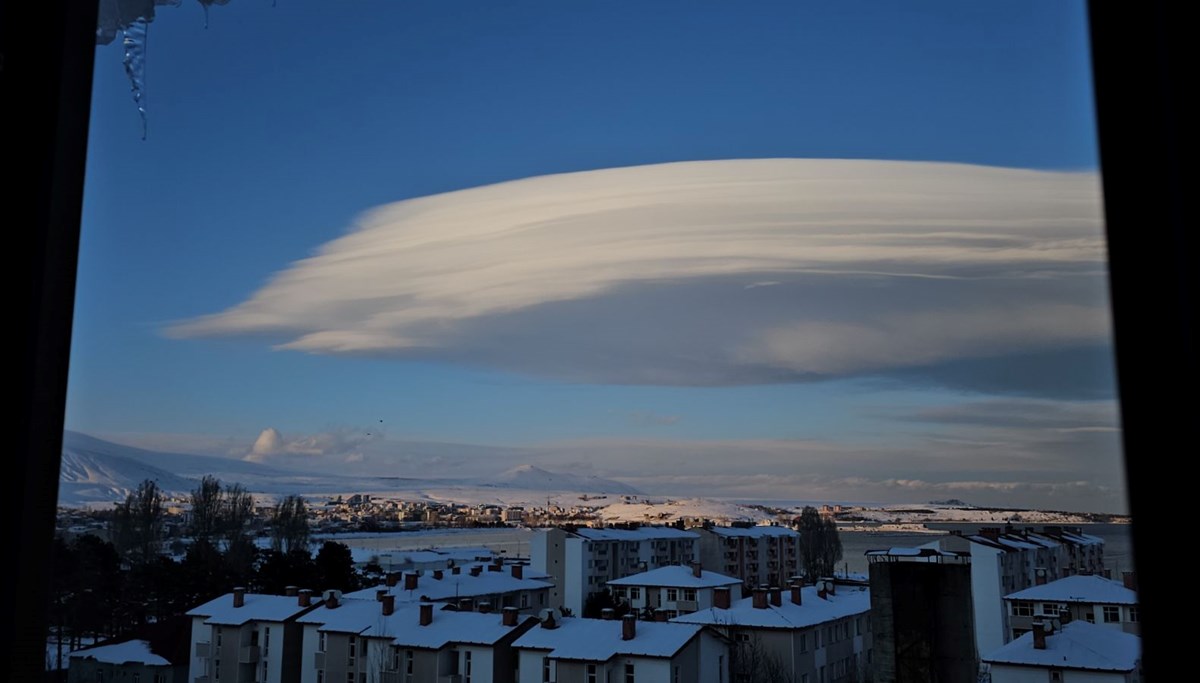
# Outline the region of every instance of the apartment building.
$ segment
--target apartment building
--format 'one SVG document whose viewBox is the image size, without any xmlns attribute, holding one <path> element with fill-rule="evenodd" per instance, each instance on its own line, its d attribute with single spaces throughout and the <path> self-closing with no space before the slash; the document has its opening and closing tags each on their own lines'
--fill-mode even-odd
<svg viewBox="0 0 1200 683">
<path fill-rule="evenodd" d="M 1098 575 L 1074 575 L 1041 584 L 1004 596 L 1011 641 L 1030 631 L 1036 621 L 1050 622 L 1057 620 L 1061 622 L 1085 621 L 1140 636 L 1137 594 L 1133 588 L 1135 580 L 1131 573 L 1127 573 L 1121 583 Z"/>
<path fill-rule="evenodd" d="M 829 580 L 817 586 L 802 586 L 795 584 L 788 588 L 755 589 L 751 597 L 733 601 L 728 588 L 714 589 L 714 607 L 677 617 L 670 622 L 709 626 L 718 631 L 731 645 L 728 676 L 720 680 L 753 682 L 766 679 L 772 671 L 796 683 L 830 683 L 862 680 L 871 660 L 872 640 L 870 617 L 871 601 L 870 591 L 861 587 L 839 586 Z"/>
<path fill-rule="evenodd" d="M 554 586 L 543 574 L 532 572 L 537 578 L 526 577 L 527 567 L 518 564 L 502 565 L 498 562 L 431 570 L 427 572 L 389 573 L 385 584 L 345 594 L 345 598 L 374 600 L 384 595 L 392 595 L 399 604 L 422 602 L 451 603 L 457 607 L 466 604 L 468 609 L 485 604 L 496 612 L 509 606 L 523 612 L 536 611 L 550 606 L 550 594 Z"/>
<path fill-rule="evenodd" d="M 247 593 L 244 588 L 235 588 L 233 592 L 205 603 L 187 612 L 192 621 L 190 655 L 188 679 L 194 683 L 289 683 L 298 679 L 301 660 L 300 645 L 303 627 L 295 620 L 320 606 L 321 601 L 313 599 L 311 591 L 288 588 L 290 595 L 280 596 Z"/>
<path fill-rule="evenodd" d="M 590 595 L 604 590 L 608 582 L 641 572 L 667 566 L 689 564 L 696 561 L 698 533 L 670 527 L 643 526 L 635 529 L 613 528 L 579 528 L 571 531 L 555 528 L 537 531 L 531 544 L 531 565 L 534 570 L 550 575 L 556 588 L 550 591 L 550 607 L 565 607 L 573 614 L 582 615 L 583 604 Z"/>
<path fill-rule="evenodd" d="M 1031 631 L 983 657 L 983 665 L 991 683 L 1142 683 L 1141 644 L 1138 636 L 1087 622 L 1070 622 L 1057 631 L 1039 620 L 1033 624 Z"/>
<path fill-rule="evenodd" d="M 715 589 L 724 587 L 730 591 L 734 600 L 741 600 L 742 580 L 703 569 L 701 563 L 696 562 L 689 566 L 678 565 L 658 568 L 610 581 L 607 585 L 615 600 L 627 603 L 631 609 L 641 613 L 661 610 L 670 618 L 713 607 Z"/>
<path fill-rule="evenodd" d="M 700 527 L 691 529 L 699 534 L 700 561 L 707 567 L 724 574 L 740 578 L 748 589 L 762 585 L 781 586 L 800 573 L 800 533 L 787 527 L 771 525 L 758 526 Z"/>
<path fill-rule="evenodd" d="M 620 619 L 588 619 L 573 617 L 560 618 L 551 611 L 540 624 L 517 639 L 514 645 L 518 653 L 518 683 L 721 683 L 728 680 L 724 673 L 728 659 L 728 647 L 722 639 L 701 625 L 637 620 L 632 614 Z"/>
</svg>

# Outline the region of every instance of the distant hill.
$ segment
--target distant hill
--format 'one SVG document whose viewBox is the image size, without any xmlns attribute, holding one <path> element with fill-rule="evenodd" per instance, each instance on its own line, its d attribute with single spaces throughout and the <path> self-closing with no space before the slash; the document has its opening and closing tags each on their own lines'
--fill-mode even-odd
<svg viewBox="0 0 1200 683">
<path fill-rule="evenodd" d="M 571 491 L 593 493 L 631 494 L 636 495 L 642 493 L 635 488 L 620 482 L 595 476 L 553 472 L 528 464 L 524 464 L 505 471 L 490 482 L 496 485 L 519 489 L 541 491 Z"/>
</svg>

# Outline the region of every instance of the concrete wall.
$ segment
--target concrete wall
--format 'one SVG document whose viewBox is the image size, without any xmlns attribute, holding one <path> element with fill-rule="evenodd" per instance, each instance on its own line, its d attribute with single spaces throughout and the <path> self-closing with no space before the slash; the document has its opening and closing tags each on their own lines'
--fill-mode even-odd
<svg viewBox="0 0 1200 683">
<path fill-rule="evenodd" d="M 1003 587 L 1002 564 L 1006 559 L 1011 563 L 1019 554 L 1006 552 L 976 543 L 971 543 L 971 586 L 975 624 L 976 651 L 980 653 L 989 653 L 1003 646 L 1009 640 L 1005 637 L 1007 630 L 1002 595 L 1011 592 Z M 1005 554 L 1014 556 L 1006 558 Z M 1012 569 L 1009 573 L 1011 579 Z"/>
<path fill-rule="evenodd" d="M 992 683 L 1047 683 L 1050 679 L 1050 669 L 1038 667 L 1031 667 L 991 665 Z M 1083 671 L 1075 670 L 1062 670 L 1062 677 L 1063 683 L 1136 683 L 1136 679 L 1131 675 L 1116 673 Z"/>
<path fill-rule="evenodd" d="M 531 568 L 549 575 L 554 579 L 555 587 L 550 590 L 549 597 L 549 606 L 555 608 L 563 606 L 564 596 L 562 592 L 565 578 L 565 567 L 564 542 L 566 538 L 566 531 L 555 528 L 536 531 L 531 542 Z"/>
<path fill-rule="evenodd" d="M 875 683 L 927 683 L 931 681 L 974 681 L 978 670 L 972 615 L 972 596 L 973 574 L 971 565 L 918 562 L 873 562 L 870 566 L 872 671 Z"/>
</svg>

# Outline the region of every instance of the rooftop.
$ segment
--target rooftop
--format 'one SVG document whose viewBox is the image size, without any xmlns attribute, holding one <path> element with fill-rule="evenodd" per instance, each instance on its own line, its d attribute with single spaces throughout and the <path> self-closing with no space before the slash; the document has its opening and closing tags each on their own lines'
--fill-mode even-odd
<svg viewBox="0 0 1200 683">
<path fill-rule="evenodd" d="M 439 649 L 449 644 L 458 643 L 492 645 L 513 631 L 516 627 L 502 625 L 502 613 L 461 612 L 435 605 L 432 612 L 433 618 L 430 624 L 422 626 L 420 622 L 420 605 L 414 604 L 398 605 L 392 615 L 383 616 L 381 603 L 373 599 L 344 599 L 337 608 L 320 607 L 299 619 L 300 624 L 316 624 L 319 631 L 351 633 L 367 637 L 390 638 L 394 644 L 405 647 Z M 533 617 L 518 617 L 517 624 L 522 624 Z"/>
<path fill-rule="evenodd" d="M 1091 603 L 1130 605 L 1137 605 L 1137 593 L 1119 582 L 1095 575 L 1072 575 L 1041 585 L 1031 587 L 1005 596 L 1005 599 L 1014 600 Z"/>
<path fill-rule="evenodd" d="M 806 628 L 834 620 L 865 613 L 870 610 L 870 593 L 867 589 L 845 586 L 838 588 L 838 593 L 829 595 L 824 599 L 820 598 L 816 586 L 802 587 L 802 605 L 791 603 L 789 590 L 784 588 L 782 604 L 778 606 L 768 603 L 767 608 L 754 608 L 753 597 L 747 597 L 732 603 L 729 609 L 710 608 L 677 617 L 671 622 L 724 626 L 732 625 L 761 628 L 792 629 Z"/>
<path fill-rule="evenodd" d="M 386 589 L 389 594 L 395 595 L 398 603 L 419 602 L 423 597 L 433 601 L 441 601 L 452 598 L 469 598 L 528 590 L 550 589 L 554 584 L 542 579 L 513 577 L 508 567 L 498 571 L 489 571 L 485 568 L 476 576 L 472 576 L 468 568 L 463 568 L 458 575 L 448 570 L 444 571 L 441 579 L 436 579 L 431 572 L 420 576 L 415 590 L 406 590 L 404 577 L 400 579 L 396 586 L 388 588 L 385 584 L 345 594 L 343 598 L 375 600 L 378 589 Z"/>
<path fill-rule="evenodd" d="M 312 608 L 299 606 L 298 597 L 245 593 L 243 607 L 234 607 L 233 593 L 229 593 L 187 611 L 186 615 L 206 617 L 205 624 L 238 626 L 251 621 L 268 621 L 283 622 Z M 313 595 L 313 605 L 320 603 L 320 595 Z"/>
<path fill-rule="evenodd" d="M 689 539 L 695 539 L 699 537 L 697 533 L 678 529 L 673 527 L 655 526 L 645 526 L 635 529 L 607 528 L 577 528 L 573 533 L 578 536 L 591 541 L 635 541 Z"/>
<path fill-rule="evenodd" d="M 622 640 L 623 626 L 621 619 L 606 620 L 567 617 L 562 619 L 556 628 L 535 627 L 516 640 L 513 646 L 548 651 L 551 658 L 602 662 L 618 656 L 672 657 L 698 634 L 703 627 L 699 625 L 669 622 L 637 621 L 634 639 Z"/>
<path fill-rule="evenodd" d="M 149 641 L 143 640 L 130 640 L 124 642 L 93 647 L 75 651 L 70 653 L 69 658 L 90 658 L 100 662 L 116 664 L 121 664 L 130 662 L 158 666 L 170 666 L 170 661 L 152 652 Z"/>
<path fill-rule="evenodd" d="M 1033 646 L 1033 632 L 1025 634 L 981 659 L 985 662 L 996 664 L 1007 664 L 1101 671 L 1129 672 L 1137 668 L 1141 653 L 1140 637 L 1116 629 L 1080 621 L 1067 623 L 1059 632 L 1046 635 L 1046 649 L 1038 649 Z"/>
<path fill-rule="evenodd" d="M 735 585 L 740 585 L 743 580 L 703 569 L 699 578 L 695 576 L 690 566 L 674 565 L 666 566 L 606 582 L 610 586 L 644 586 L 694 588 L 704 588 Z"/>
</svg>

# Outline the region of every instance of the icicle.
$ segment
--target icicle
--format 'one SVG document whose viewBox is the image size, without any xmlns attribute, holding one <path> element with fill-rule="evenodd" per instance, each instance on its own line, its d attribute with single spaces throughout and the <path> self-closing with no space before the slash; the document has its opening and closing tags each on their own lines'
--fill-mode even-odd
<svg viewBox="0 0 1200 683">
<path fill-rule="evenodd" d="M 144 19 L 138 19 L 123 29 L 124 67 L 131 86 L 131 92 L 142 122 L 142 140 L 147 138 L 147 114 L 144 106 L 145 90 L 145 71 L 146 43 L 148 32 L 148 21 Z"/>
</svg>

